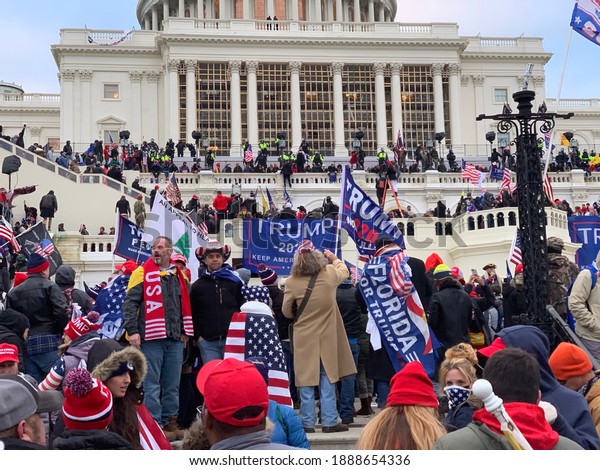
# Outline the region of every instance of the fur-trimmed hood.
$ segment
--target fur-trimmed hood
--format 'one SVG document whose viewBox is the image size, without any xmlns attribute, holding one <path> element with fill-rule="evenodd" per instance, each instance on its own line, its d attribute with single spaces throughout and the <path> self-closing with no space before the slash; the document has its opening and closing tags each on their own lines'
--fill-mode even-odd
<svg viewBox="0 0 600 470">
<path fill-rule="evenodd" d="M 92 377 L 96 378 L 103 382 L 107 380 L 114 371 L 118 369 L 120 364 L 124 362 L 130 363 L 133 367 L 132 376 L 132 383 L 136 388 L 140 387 L 147 374 L 147 362 L 143 353 L 137 348 L 130 346 L 124 348 L 113 340 L 100 340 L 91 348 L 88 357 L 88 368 L 91 372 Z"/>
</svg>

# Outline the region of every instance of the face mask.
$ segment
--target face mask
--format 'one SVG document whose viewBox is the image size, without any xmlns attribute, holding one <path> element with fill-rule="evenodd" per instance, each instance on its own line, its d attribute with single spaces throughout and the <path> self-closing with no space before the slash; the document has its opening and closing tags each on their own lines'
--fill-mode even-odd
<svg viewBox="0 0 600 470">
<path fill-rule="evenodd" d="M 447 396 L 449 401 L 449 406 L 451 409 L 457 407 L 466 402 L 471 394 L 471 390 L 460 386 L 448 386 L 443 389 Z"/>
</svg>

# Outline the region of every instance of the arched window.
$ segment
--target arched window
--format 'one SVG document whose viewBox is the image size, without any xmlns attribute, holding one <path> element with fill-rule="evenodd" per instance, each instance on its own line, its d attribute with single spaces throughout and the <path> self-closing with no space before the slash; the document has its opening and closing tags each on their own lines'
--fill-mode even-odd
<svg viewBox="0 0 600 470">
<path fill-rule="evenodd" d="M 495 224 L 495 218 L 493 214 L 488 214 L 487 217 L 487 227 L 490 228 L 494 228 Z"/>
<path fill-rule="evenodd" d="M 497 226 L 500 227 L 504 227 L 505 225 L 504 214 L 501 212 L 497 214 Z"/>
<path fill-rule="evenodd" d="M 410 222 L 407 225 L 407 236 L 414 236 L 414 223 Z"/>
<path fill-rule="evenodd" d="M 405 233 L 405 228 L 404 223 L 400 222 L 398 224 L 397 222 L 397 227 L 402 234 L 403 236 Z"/>
<path fill-rule="evenodd" d="M 515 226 L 517 225 L 516 214 L 515 212 L 511 211 L 508 215 L 508 220 L 509 226 Z"/>
<path fill-rule="evenodd" d="M 474 217 L 470 216 L 467 220 L 467 228 L 470 232 L 471 231 L 475 230 L 475 224 Z"/>
<path fill-rule="evenodd" d="M 435 233 L 438 237 L 439 236 L 443 235 L 442 224 L 441 222 L 436 222 L 435 225 Z"/>
<path fill-rule="evenodd" d="M 450 222 L 446 222 L 445 225 L 445 235 L 447 235 L 451 236 L 453 233 L 452 223 Z"/>
</svg>

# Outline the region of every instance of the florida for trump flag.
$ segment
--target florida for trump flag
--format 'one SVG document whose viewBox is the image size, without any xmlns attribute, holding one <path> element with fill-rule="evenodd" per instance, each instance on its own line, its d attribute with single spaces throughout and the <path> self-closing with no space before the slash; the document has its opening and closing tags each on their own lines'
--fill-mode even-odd
<svg viewBox="0 0 600 470">
<path fill-rule="evenodd" d="M 410 278 L 411 274 L 407 261 L 409 257 L 402 250 L 385 247 L 376 253 L 374 258 L 365 265 L 360 283 L 360 291 L 368 307 L 370 325 L 375 324 L 376 329 L 371 328 L 371 341 L 373 345 L 373 335 L 378 332 L 381 344 L 385 349 L 396 372 L 402 369 L 408 362 L 419 361 L 432 378 L 435 374 L 435 355 L 434 350 L 437 345 L 428 325 L 424 309 L 415 287 Z"/>
<path fill-rule="evenodd" d="M 232 316 L 226 340 L 224 358 L 234 358 L 243 361 L 251 357 L 263 357 L 267 359 L 269 383 L 268 384 L 269 398 L 280 404 L 291 406 L 292 402 L 289 390 L 289 378 L 284 354 L 278 334 L 275 318 L 271 315 L 260 313 L 237 312 Z"/>
<path fill-rule="evenodd" d="M 598 45 L 600 44 L 600 1 L 596 0 L 578 0 L 574 8 L 570 24 L 573 30 L 585 37 L 585 38 Z"/>
</svg>

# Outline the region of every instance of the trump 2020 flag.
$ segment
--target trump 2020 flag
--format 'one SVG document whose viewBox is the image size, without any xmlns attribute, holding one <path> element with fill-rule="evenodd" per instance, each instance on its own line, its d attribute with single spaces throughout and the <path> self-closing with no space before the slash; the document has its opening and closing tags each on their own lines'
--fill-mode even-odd
<svg viewBox="0 0 600 470">
<path fill-rule="evenodd" d="M 144 230 L 126 218 L 120 217 L 117 236 L 113 253 L 125 259 L 132 260 L 139 264 L 144 263 L 151 255 L 151 246 L 143 240 Z"/>
<path fill-rule="evenodd" d="M 275 319 L 272 315 L 261 313 L 238 312 L 233 314 L 227 335 L 224 358 L 234 358 L 243 361 L 250 357 L 263 357 L 267 359 L 269 384 L 268 384 L 269 398 L 280 404 L 291 406 L 292 402 L 289 390 L 289 378 L 285 358 L 277 330 L 277 325 Z"/>
<path fill-rule="evenodd" d="M 388 216 L 355 182 L 347 165 L 343 171 L 341 186 L 340 217 L 341 228 L 345 229 L 350 237 L 354 240 L 361 259 L 366 260 L 376 252 L 375 243 L 382 234 L 390 238 L 399 246 L 404 249 L 405 245 L 402 234 L 396 225 Z"/>
<path fill-rule="evenodd" d="M 596 0 L 578 0 L 574 8 L 570 24 L 574 31 L 580 34 L 597 45 L 600 44 L 600 1 Z"/>
<path fill-rule="evenodd" d="M 365 265 L 359 288 L 368 308 L 371 325 L 375 323 L 376 329 L 371 328 L 371 342 L 374 342 L 374 333 L 379 333 L 380 340 L 387 353 L 396 372 L 400 370 L 409 362 L 418 361 L 423 365 L 429 376 L 435 376 L 435 357 L 433 344 L 434 338 L 430 331 L 422 304 L 415 287 L 410 278 L 410 269 L 407 263 L 409 258 L 401 249 L 385 247 L 377 251 L 374 258 Z"/>
</svg>

